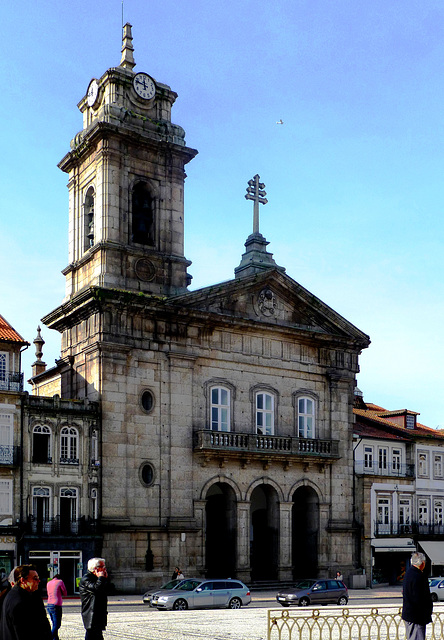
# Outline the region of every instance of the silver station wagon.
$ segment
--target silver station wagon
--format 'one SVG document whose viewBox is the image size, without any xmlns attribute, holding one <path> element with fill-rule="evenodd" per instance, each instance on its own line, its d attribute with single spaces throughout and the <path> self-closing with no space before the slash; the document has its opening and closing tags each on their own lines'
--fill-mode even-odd
<svg viewBox="0 0 444 640">
<path fill-rule="evenodd" d="M 281 591 L 276 596 L 277 601 L 283 606 L 305 606 L 323 604 L 336 604 L 344 606 L 348 603 L 348 589 L 342 581 L 333 579 L 331 580 L 326 579 L 322 580 L 307 579 L 296 582 L 294 586 Z"/>
<path fill-rule="evenodd" d="M 239 580 L 231 579 L 216 579 L 204 580 L 196 578 L 184 579 L 174 590 L 162 590 L 153 594 L 151 598 L 151 605 L 160 610 L 181 610 L 201 608 L 225 608 L 238 609 L 242 606 L 247 605 L 252 601 L 249 588 Z"/>
</svg>

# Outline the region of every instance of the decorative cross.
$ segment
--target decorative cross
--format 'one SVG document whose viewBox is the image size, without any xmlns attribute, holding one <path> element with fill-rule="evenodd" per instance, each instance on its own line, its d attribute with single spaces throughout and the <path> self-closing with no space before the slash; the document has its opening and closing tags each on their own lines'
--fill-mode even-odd
<svg viewBox="0 0 444 640">
<path fill-rule="evenodd" d="M 268 201 L 265 197 L 266 195 L 265 189 L 265 183 L 259 183 L 260 177 L 257 173 L 252 179 L 248 181 L 247 193 L 245 196 L 246 199 L 254 201 L 253 233 L 254 234 L 259 234 L 259 203 L 266 205 Z"/>
</svg>

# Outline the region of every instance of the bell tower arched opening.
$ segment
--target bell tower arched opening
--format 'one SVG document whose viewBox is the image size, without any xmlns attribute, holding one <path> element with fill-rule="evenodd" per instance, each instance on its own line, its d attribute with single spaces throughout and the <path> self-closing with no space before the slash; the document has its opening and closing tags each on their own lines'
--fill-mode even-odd
<svg viewBox="0 0 444 640">
<path fill-rule="evenodd" d="M 134 243 L 150 246 L 154 246 L 154 206 L 153 199 L 150 192 L 145 183 L 139 181 L 135 186 L 132 192 L 132 239 Z"/>
<path fill-rule="evenodd" d="M 318 569 L 318 548 L 319 526 L 319 500 L 315 491 L 310 487 L 305 486 L 297 489 L 293 495 L 292 522 L 292 542 L 293 578 L 308 577 L 316 577 Z"/>
<path fill-rule="evenodd" d="M 211 486 L 206 495 L 206 520 L 205 543 L 206 573 L 207 577 L 231 577 L 235 575 L 236 561 L 236 500 L 234 490 L 226 483 L 218 482 Z"/>
<path fill-rule="evenodd" d="M 279 548 L 279 509 L 277 492 L 269 485 L 260 485 L 254 489 L 251 496 L 250 517 L 250 556 L 251 576 L 253 580 L 277 579 Z"/>
</svg>

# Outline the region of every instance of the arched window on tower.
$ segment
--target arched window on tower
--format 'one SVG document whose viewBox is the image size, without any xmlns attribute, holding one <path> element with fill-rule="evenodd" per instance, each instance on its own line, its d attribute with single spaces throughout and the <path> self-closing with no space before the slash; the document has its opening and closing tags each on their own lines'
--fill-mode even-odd
<svg viewBox="0 0 444 640">
<path fill-rule="evenodd" d="M 154 245 L 154 220 L 153 201 L 150 193 L 145 183 L 139 183 L 135 185 L 132 194 L 132 236 L 133 242 L 145 245 Z"/>
<path fill-rule="evenodd" d="M 84 206 L 84 249 L 85 251 L 90 247 L 94 245 L 94 222 L 95 224 L 94 215 L 94 188 L 90 187 L 87 192 L 85 199 Z"/>
</svg>

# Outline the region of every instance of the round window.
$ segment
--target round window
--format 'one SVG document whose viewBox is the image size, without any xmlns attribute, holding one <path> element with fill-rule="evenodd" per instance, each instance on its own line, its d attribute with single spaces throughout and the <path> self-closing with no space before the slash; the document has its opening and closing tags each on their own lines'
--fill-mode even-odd
<svg viewBox="0 0 444 640">
<path fill-rule="evenodd" d="M 154 470 L 151 464 L 147 463 L 145 463 L 141 468 L 141 477 L 142 481 L 146 486 L 150 486 L 153 483 L 154 479 Z"/>
<path fill-rule="evenodd" d="M 143 408 L 146 412 L 150 412 L 152 409 L 154 405 L 154 397 L 151 391 L 147 390 L 146 390 L 142 393 L 141 398 L 141 403 Z"/>
</svg>

